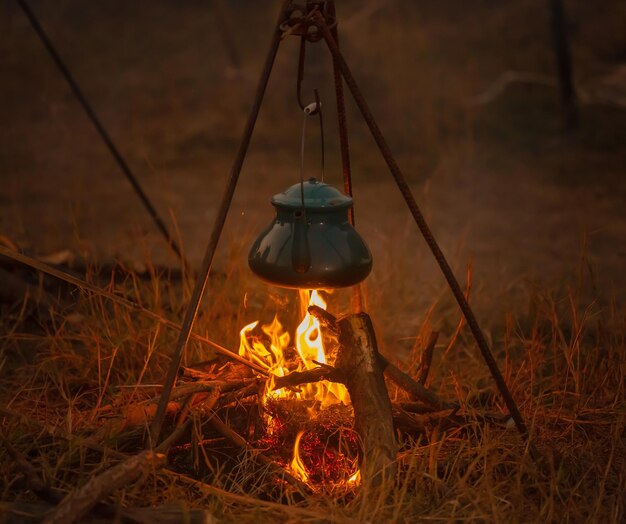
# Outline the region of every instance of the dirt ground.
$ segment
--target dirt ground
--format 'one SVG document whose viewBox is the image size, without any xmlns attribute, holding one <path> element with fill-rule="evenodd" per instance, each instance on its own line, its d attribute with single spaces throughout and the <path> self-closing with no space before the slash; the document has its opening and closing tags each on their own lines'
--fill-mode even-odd
<svg viewBox="0 0 626 524">
<path fill-rule="evenodd" d="M 581 97 L 579 127 L 571 133 L 562 133 L 546 6 L 536 1 L 418 3 L 390 0 L 377 2 L 337 2 L 345 54 L 443 249 L 464 285 L 467 263 L 472 263 L 473 292 L 483 316 L 523 309 L 533 288 L 545 285 L 561 294 L 585 273 L 585 292 L 603 302 L 624 303 L 626 248 L 626 8 L 621 2 L 604 2 L 602 7 L 567 1 L 576 81 Z M 141 1 L 79 2 L 75 0 L 32 0 L 33 7 L 104 124 L 163 216 L 175 217 L 190 261 L 199 264 L 235 152 L 277 11 L 277 2 Z M 0 233 L 34 254 L 47 254 L 65 249 L 88 252 L 96 259 L 143 260 L 148 254 L 156 261 L 172 263 L 145 211 L 106 150 L 15 2 L 2 2 L 0 14 Z M 369 282 L 373 309 L 383 311 L 396 302 L 404 304 L 407 317 L 428 306 L 444 284 L 354 106 L 349 106 L 357 225 L 373 251 L 375 269 Z M 245 265 L 246 244 L 272 217 L 269 198 L 298 180 L 301 115 L 294 98 L 297 41 L 283 44 L 220 246 L 216 269 L 233 262 L 232 252 L 242 254 L 234 262 Z M 327 182 L 341 186 L 328 54 L 320 44 L 310 49 L 304 91 L 319 87 L 326 106 Z M 508 70 L 534 74 L 537 83 L 513 83 L 486 103 L 478 103 L 477 95 L 486 93 Z M 312 121 L 307 142 L 307 176 L 316 175 L 319 159 L 318 130 Z"/>
</svg>

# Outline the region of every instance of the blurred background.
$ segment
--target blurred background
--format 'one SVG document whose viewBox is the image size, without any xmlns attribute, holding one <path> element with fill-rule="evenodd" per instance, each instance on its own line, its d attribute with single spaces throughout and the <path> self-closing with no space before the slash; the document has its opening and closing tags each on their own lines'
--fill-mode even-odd
<svg viewBox="0 0 626 524">
<path fill-rule="evenodd" d="M 549 0 L 459 1 L 337 0 L 341 48 L 445 253 L 463 285 L 471 263 L 472 300 L 482 318 L 498 319 L 508 312 L 523 313 L 536 289 L 563 290 L 572 285 L 600 303 L 624 303 L 626 240 L 626 2 L 564 0 L 577 101 L 578 126 L 565 130 L 550 25 Z M 142 0 L 132 1 L 30 0 L 30 4 L 103 123 L 167 223 L 176 224 L 189 259 L 198 268 L 238 144 L 281 3 L 271 0 Z M 92 260 L 119 260 L 140 265 L 148 258 L 159 263 L 177 264 L 15 1 L 0 4 L 0 235 L 33 254 L 44 255 L 68 249 Z M 445 285 L 355 107 L 347 93 L 356 222 L 374 254 L 374 272 L 368 280 L 368 307 L 377 319 L 405 334 L 432 302 L 445 295 Z M 287 38 L 281 47 L 218 252 L 215 271 L 229 274 L 238 266 L 245 285 L 254 285 L 246 267 L 248 244 L 274 216 L 268 199 L 299 180 L 301 115 L 295 96 L 298 38 Z M 308 46 L 303 98 L 313 102 L 313 88 L 320 90 L 326 126 L 326 182 L 342 187 L 330 56 L 323 43 Z M 307 133 L 306 176 L 318 176 L 320 148 L 317 120 L 310 120 Z"/>
</svg>

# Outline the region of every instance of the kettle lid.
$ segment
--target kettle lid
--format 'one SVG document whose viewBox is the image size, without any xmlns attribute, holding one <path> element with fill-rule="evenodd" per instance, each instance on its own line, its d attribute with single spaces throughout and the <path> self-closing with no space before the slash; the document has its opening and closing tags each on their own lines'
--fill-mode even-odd
<svg viewBox="0 0 626 524">
<path fill-rule="evenodd" d="M 304 202 L 306 210 L 313 210 L 326 211 L 342 209 L 346 209 L 352 206 L 352 198 L 342 193 L 335 188 L 314 178 L 310 178 L 301 185 L 304 193 Z M 277 194 L 272 197 L 271 202 L 274 206 L 296 210 L 302 208 L 302 192 L 300 183 L 296 183 L 283 192 Z"/>
</svg>

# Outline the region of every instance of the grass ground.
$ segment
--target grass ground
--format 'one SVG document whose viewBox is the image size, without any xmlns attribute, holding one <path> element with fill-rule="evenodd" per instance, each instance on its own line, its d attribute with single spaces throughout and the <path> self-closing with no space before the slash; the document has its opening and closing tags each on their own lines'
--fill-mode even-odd
<svg viewBox="0 0 626 524">
<path fill-rule="evenodd" d="M 540 458 L 535 462 L 514 429 L 485 426 L 476 419 L 460 429 L 443 432 L 433 425 L 416 441 L 404 440 L 399 457 L 398 484 L 373 490 L 366 485 L 356 495 L 321 492 L 305 497 L 267 492 L 272 476 L 244 455 L 233 469 L 211 462 L 190 467 L 189 474 L 206 482 L 211 488 L 193 486 L 170 472 L 148 474 L 137 483 L 115 492 L 110 500 L 127 507 L 168 504 L 205 508 L 224 521 L 363 521 L 464 520 L 526 522 L 534 521 L 619 522 L 624 518 L 626 393 L 623 380 L 626 369 L 623 312 L 580 302 L 574 285 L 567 296 L 558 297 L 548 290 L 537 290 L 531 302 L 533 313 L 521 321 L 513 316 L 485 325 L 509 385 L 531 430 L 531 440 Z M 124 407 L 147 398 L 149 386 L 162 380 L 175 334 L 96 296 L 72 293 L 73 303 L 64 310 L 39 307 L 28 298 L 11 308 L 4 305 L 2 319 L 2 433 L 31 463 L 50 486 L 63 494 L 119 461 L 113 451 L 131 452 L 137 448 L 136 432 L 120 431 L 113 439 L 101 440 L 99 427 L 126 412 Z M 449 340 L 459 317 L 453 308 L 439 307 L 433 317 L 424 319 L 416 335 L 425 336 L 436 318 L 446 336 L 436 351 L 431 386 L 446 398 L 458 400 L 470 417 L 483 411 L 501 412 L 503 405 L 468 333 L 463 328 L 455 341 Z M 233 347 L 231 325 L 240 326 L 256 314 L 262 318 L 281 307 L 276 301 L 242 307 L 240 297 L 251 288 L 239 286 L 246 279 L 234 273 L 212 283 L 217 303 L 202 310 L 196 330 Z M 182 303 L 169 282 L 158 277 L 144 281 L 130 279 L 114 287 L 153 310 L 170 318 L 181 318 Z M 11 521 L 32 511 L 33 494 L 13 458 L 3 451 L 2 499 L 6 520 Z M 212 356 L 209 348 L 193 344 L 185 360 L 190 363 Z M 93 452 L 88 443 L 106 447 L 104 452 Z M 213 454 L 210 443 L 205 454 Z"/>
<path fill-rule="evenodd" d="M 624 219 L 626 140 L 624 110 L 612 104 L 583 101 L 579 128 L 568 136 L 561 133 L 557 91 L 546 85 L 513 85 L 487 106 L 470 103 L 508 69 L 552 76 L 547 10 L 540 1 L 514 0 L 506 2 L 380 2 L 381 8 L 370 16 L 355 2 L 340 3 L 341 45 L 458 276 L 471 264 L 471 299 L 542 459 L 536 464 L 514 431 L 471 423 L 462 430 L 443 433 L 434 428 L 401 450 L 398 485 L 373 492 L 366 487 L 354 497 L 318 494 L 299 499 L 266 492 L 268 474 L 246 457 L 230 473 L 210 468 L 190 472 L 209 483 L 195 486 L 169 473 L 156 472 L 113 494 L 110 501 L 130 507 L 170 503 L 205 508 L 224 521 L 389 521 L 620 522 L 626 518 L 625 280 Z M 177 220 L 188 255 L 197 265 L 239 135 L 274 14 L 275 1 L 261 11 L 246 3 L 226 7 L 234 23 L 225 34 L 215 31 L 215 6 L 191 1 L 178 9 L 166 2 L 93 2 L 87 7 L 68 1 L 32 3 L 160 209 L 170 209 Z M 188 294 L 165 275 L 136 276 L 131 270 L 114 283 L 96 268 L 114 257 L 127 268 L 172 263 L 138 204 L 107 157 L 15 5 L 0 5 L 2 58 L 2 125 L 0 232 L 34 255 L 69 248 L 90 260 L 89 278 L 134 299 L 160 315 L 180 322 Z M 0 305 L 0 397 L 2 433 L 62 495 L 118 461 L 113 452 L 90 450 L 83 442 L 122 406 L 147 396 L 145 385 L 162 381 L 176 333 L 98 297 L 44 281 L 47 290 L 62 301 L 52 309 L 30 297 Z M 367 284 L 368 309 L 374 320 L 382 351 L 408 366 L 432 329 L 441 331 L 430 385 L 442 395 L 460 401 L 470 416 L 482 410 L 505 411 L 466 328 L 457 333 L 459 315 L 407 216 L 353 107 L 349 106 L 357 221 L 375 256 L 375 269 Z M 245 266 L 248 241 L 270 217 L 265 198 L 294 182 L 301 118 L 294 112 L 295 45 L 284 44 L 224 236 L 210 291 L 195 330 L 236 350 L 239 328 L 257 317 L 269 322 L 275 311 L 288 309 L 295 297 L 255 282 Z M 605 92 L 624 66 L 626 11 L 621 2 L 588 3 L 567 1 L 577 86 L 591 95 Z M 13 459 L 0 447 L 2 512 L 8 522 L 28 517 L 12 510 L 41 511 Z M 327 58 L 321 50 L 311 50 L 306 86 L 322 88 L 322 100 L 331 99 Z M 337 165 L 333 111 L 328 107 L 328 166 Z M 212 355 L 206 346 L 192 343 L 185 360 L 192 363 Z M 130 452 L 136 444 L 126 434 L 105 447 Z M 345 296 L 331 295 L 330 311 L 345 314 Z M 310 147 L 309 165 L 316 165 L 315 146 Z"/>
</svg>

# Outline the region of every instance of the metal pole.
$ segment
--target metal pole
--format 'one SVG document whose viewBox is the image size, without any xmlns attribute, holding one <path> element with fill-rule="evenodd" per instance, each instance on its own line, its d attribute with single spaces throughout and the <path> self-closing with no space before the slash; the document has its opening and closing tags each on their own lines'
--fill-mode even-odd
<svg viewBox="0 0 626 524">
<path fill-rule="evenodd" d="M 344 192 L 351 197 L 353 196 L 349 143 L 347 127 L 347 117 L 343 85 L 343 78 L 339 66 L 335 57 L 332 57 L 338 124 L 344 188 Z M 355 313 L 363 311 L 365 308 L 363 292 L 361 283 L 353 288 L 352 297 L 352 306 Z M 328 8 L 328 12 L 336 21 L 336 12 L 334 0 L 328 0 L 327 4 Z M 336 44 L 339 45 L 337 23 L 331 29 L 331 33 Z M 354 204 L 349 210 L 349 222 L 353 227 L 355 223 Z"/>
<path fill-rule="evenodd" d="M 191 299 L 184 318 L 175 350 L 163 387 L 156 414 L 151 427 L 149 445 L 156 446 L 159 438 L 166 409 L 182 358 L 190 336 L 207 282 L 216 248 L 230 207 L 240 173 L 243 164 L 269 79 L 281 39 L 281 33 L 280 26 L 291 0 L 285 0 L 278 19 L 266 59 L 259 81 L 254 99 L 243 134 L 227 183 L 204 257 L 201 270 L 194 288 Z"/>
<path fill-rule="evenodd" d="M 399 168 L 360 90 L 327 25 L 322 17 L 318 16 L 317 26 L 320 30 L 338 66 L 355 101 L 365 120 L 414 219 L 446 279 L 470 328 L 485 361 L 514 421 L 519 432 L 525 439 L 528 435 L 528 431 L 520 412 L 509 390 L 480 328 L 473 312 L 463 293 L 459 284 L 423 216 L 402 173 Z"/>
<path fill-rule="evenodd" d="M 169 232 L 164 222 L 160 217 L 156 209 L 144 191 L 122 155 L 103 126 L 92 107 L 83 94 L 80 88 L 49 38 L 43 29 L 35 15 L 25 0 L 16 0 L 31 24 L 31 25 L 55 63 L 58 69 L 67 82 L 84 111 L 110 152 L 113 158 L 128 180 L 155 224 L 171 248 L 180 259 L 185 268 L 189 271 L 190 267 L 179 246 Z"/>
<path fill-rule="evenodd" d="M 352 189 L 351 168 L 349 146 L 347 127 L 347 120 L 345 102 L 343 87 L 343 80 L 339 66 L 335 57 L 332 57 L 336 100 L 339 133 L 342 167 L 344 186 L 344 192 L 351 197 L 353 193 Z M 328 7 L 329 14 L 336 19 L 336 15 L 335 4 L 333 0 L 328 0 Z M 331 33 L 338 47 L 339 45 L 337 24 L 331 29 Z M 350 224 L 354 226 L 354 210 L 352 207 L 349 211 Z"/>
</svg>

